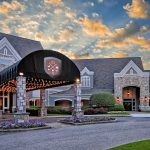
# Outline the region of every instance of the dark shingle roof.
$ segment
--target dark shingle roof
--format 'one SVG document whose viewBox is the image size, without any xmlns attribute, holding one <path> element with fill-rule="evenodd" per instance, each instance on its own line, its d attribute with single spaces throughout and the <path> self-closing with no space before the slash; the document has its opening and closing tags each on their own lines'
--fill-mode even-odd
<svg viewBox="0 0 150 150">
<path fill-rule="evenodd" d="M 130 57 L 126 58 L 112 58 L 94 59 L 88 59 L 74 60 L 75 63 L 81 72 L 84 68 L 85 67 L 89 68 L 87 69 L 94 72 L 94 89 L 113 89 L 114 87 L 114 73 L 120 73 L 121 71 L 130 61 L 131 59 L 142 71 L 143 69 L 143 67 L 142 62 L 140 57 Z"/>
<path fill-rule="evenodd" d="M 14 48 L 22 58 L 29 54 L 30 53 L 37 50 L 42 50 L 43 48 L 40 42 L 38 41 L 28 39 L 20 37 L 18 37 L 13 35 L 2 33 L 0 31 L 0 40 L 4 38 L 5 36 L 7 39 Z"/>
<path fill-rule="evenodd" d="M 91 59 L 87 59 L 73 60 L 75 64 L 76 64 L 80 71 L 82 71 L 85 67 L 89 68 L 87 69 L 94 72 L 94 81 L 93 88 L 91 89 L 82 89 L 82 94 L 87 94 L 96 93 L 100 91 L 100 90 L 102 91 L 113 92 L 114 86 L 114 73 L 120 73 L 125 66 L 132 60 L 142 71 L 144 71 L 142 62 L 140 57 L 130 57 L 126 58 L 109 58 Z M 57 94 L 73 94 L 74 92 L 73 88 L 68 89 L 70 90 L 60 92 Z"/>
</svg>

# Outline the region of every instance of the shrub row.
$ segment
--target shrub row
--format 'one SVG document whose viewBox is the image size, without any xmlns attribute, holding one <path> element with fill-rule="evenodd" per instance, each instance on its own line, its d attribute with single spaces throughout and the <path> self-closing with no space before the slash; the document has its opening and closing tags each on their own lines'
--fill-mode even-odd
<svg viewBox="0 0 150 150">
<path fill-rule="evenodd" d="M 112 111 L 124 111 L 125 109 L 123 105 L 121 104 L 118 104 L 114 105 L 112 108 L 111 106 L 109 110 Z"/>
<path fill-rule="evenodd" d="M 106 114 L 108 111 L 108 109 L 103 107 L 99 108 L 88 108 L 84 110 L 84 114 L 86 115 L 99 114 Z"/>
<path fill-rule="evenodd" d="M 72 108 L 64 108 L 57 106 L 48 106 L 47 109 L 47 113 L 50 114 L 72 114 Z"/>
</svg>

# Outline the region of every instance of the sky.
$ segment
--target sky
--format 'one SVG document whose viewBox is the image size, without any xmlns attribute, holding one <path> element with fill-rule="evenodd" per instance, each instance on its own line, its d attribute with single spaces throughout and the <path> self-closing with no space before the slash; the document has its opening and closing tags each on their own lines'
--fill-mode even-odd
<svg viewBox="0 0 150 150">
<path fill-rule="evenodd" d="M 141 57 L 143 61 L 145 69 L 150 69 L 150 0 L 0 0 L 0 31 L 5 33 L 40 41 L 45 49 L 55 50 L 60 52 L 72 59 L 91 58 L 109 58 L 132 57 Z"/>
</svg>

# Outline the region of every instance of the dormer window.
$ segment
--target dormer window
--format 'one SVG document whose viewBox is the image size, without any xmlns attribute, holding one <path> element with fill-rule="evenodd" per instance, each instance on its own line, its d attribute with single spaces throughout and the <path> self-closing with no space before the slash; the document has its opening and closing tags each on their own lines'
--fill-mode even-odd
<svg viewBox="0 0 150 150">
<path fill-rule="evenodd" d="M 82 87 L 90 87 L 90 77 L 88 76 L 82 76 L 81 79 L 81 83 Z"/>
</svg>

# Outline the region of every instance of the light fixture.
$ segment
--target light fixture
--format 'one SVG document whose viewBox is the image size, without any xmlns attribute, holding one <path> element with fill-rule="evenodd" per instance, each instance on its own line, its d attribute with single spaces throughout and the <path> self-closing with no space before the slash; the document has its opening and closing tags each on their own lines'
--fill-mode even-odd
<svg viewBox="0 0 150 150">
<path fill-rule="evenodd" d="M 80 79 L 77 78 L 76 81 L 77 85 L 78 84 L 80 83 Z"/>
<path fill-rule="evenodd" d="M 23 72 L 19 72 L 19 75 L 22 76 L 25 74 Z"/>
</svg>

